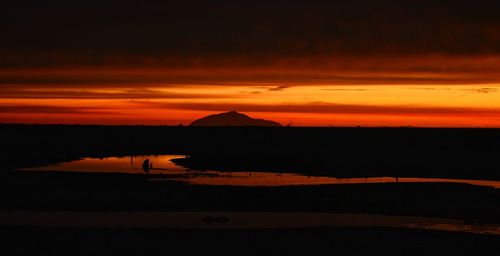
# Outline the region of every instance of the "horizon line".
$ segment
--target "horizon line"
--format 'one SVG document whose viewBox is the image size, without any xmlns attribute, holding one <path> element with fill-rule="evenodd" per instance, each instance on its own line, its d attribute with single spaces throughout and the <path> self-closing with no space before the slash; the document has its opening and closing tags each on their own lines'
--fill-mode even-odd
<svg viewBox="0 0 500 256">
<path fill-rule="evenodd" d="M 194 126 L 182 124 L 98 124 L 60 123 L 4 123 L 0 122 L 0 126 L 70 126 L 90 126 L 113 127 L 193 127 L 197 129 L 200 128 L 269 128 L 273 129 L 300 128 L 356 128 L 375 129 L 386 128 L 395 129 L 399 128 L 410 129 L 500 129 L 500 127 L 490 126 L 415 126 L 411 125 L 401 126 L 370 126 L 366 125 L 350 126 L 336 126 L 332 125 L 322 126 L 291 126 L 283 125 L 279 127 L 257 126 L 238 126 L 234 125 L 222 126 Z"/>
</svg>

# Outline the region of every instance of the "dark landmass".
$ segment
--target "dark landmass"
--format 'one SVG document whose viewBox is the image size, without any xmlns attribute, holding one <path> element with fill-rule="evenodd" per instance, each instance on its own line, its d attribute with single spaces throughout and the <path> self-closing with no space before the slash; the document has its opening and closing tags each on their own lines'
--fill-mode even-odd
<svg viewBox="0 0 500 256">
<path fill-rule="evenodd" d="M 179 127 L 157 126 L 81 126 L 59 125 L 0 125 L 0 138 L 2 150 L 0 161 L 3 170 L 44 165 L 57 162 L 74 160 L 83 157 L 96 157 L 165 154 L 179 154 L 190 155 L 189 159 L 177 160 L 178 164 L 195 169 L 212 169 L 232 171 L 267 170 L 277 172 L 296 172 L 311 175 L 320 175 L 342 177 L 371 177 L 376 176 L 421 177 L 432 177 L 500 180 L 500 166 L 497 159 L 500 155 L 500 129 L 435 129 L 413 128 L 310 128 L 288 127 Z"/>
<path fill-rule="evenodd" d="M 455 232 L 428 231 L 420 230 L 380 228 L 318 228 L 251 230 L 191 230 L 159 229 L 155 230 L 114 228 L 115 229 L 75 228 L 54 228 L 14 227 L 0 227 L 2 239 L 2 251 L 10 255 L 200 255 L 320 255 L 329 254 L 354 255 L 490 255 L 498 250 L 499 236 L 494 236 L 470 234 Z"/>
<path fill-rule="evenodd" d="M 210 115 L 199 119 L 192 122 L 189 126 L 237 126 L 260 127 L 281 127 L 282 125 L 276 122 L 268 120 L 260 119 L 255 119 L 248 116 L 244 114 L 233 111 L 223 113 Z"/>
<path fill-rule="evenodd" d="M 2 152 L 0 156 L 0 210 L 133 211 L 248 211 L 364 213 L 375 214 L 451 218 L 486 224 L 500 224 L 500 194 L 498 189 L 462 184 L 438 183 L 402 183 L 264 187 L 202 186 L 160 179 L 173 175 L 145 174 L 45 172 L 14 170 L 20 168 L 40 166 L 87 157 L 98 157 L 167 154 L 190 155 L 185 159 L 176 160 L 178 164 L 195 169 L 296 172 L 312 175 L 347 177 L 373 176 L 466 178 L 500 180 L 498 157 L 500 153 L 500 129 L 423 129 L 401 128 L 306 128 L 284 127 L 187 127 L 141 126 L 17 125 L 0 125 L 0 137 Z M 2 250 L 12 255 L 35 254 L 39 255 L 152 254 L 173 252 L 264 255 L 269 254 L 309 254 L 325 252 L 357 255 L 379 253 L 401 255 L 443 254 L 472 255 L 498 250 L 499 236 L 404 229 L 363 228 L 252 230 L 185 230 L 107 229 L 45 228 L 1 226 L 0 235 L 4 237 Z"/>
</svg>

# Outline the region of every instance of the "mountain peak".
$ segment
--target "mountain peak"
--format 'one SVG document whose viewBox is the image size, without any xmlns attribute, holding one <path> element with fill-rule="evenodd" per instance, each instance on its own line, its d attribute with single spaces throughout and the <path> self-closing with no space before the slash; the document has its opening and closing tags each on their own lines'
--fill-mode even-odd
<svg viewBox="0 0 500 256">
<path fill-rule="evenodd" d="M 234 110 L 230 111 L 218 114 L 219 115 L 225 115 L 223 114 L 228 115 L 236 115 L 247 116 L 247 115 L 240 113 Z"/>
<path fill-rule="evenodd" d="M 252 118 L 247 115 L 238 112 L 233 110 L 233 111 L 210 115 L 199 119 L 192 122 L 189 126 L 268 126 L 279 127 L 282 125 L 273 121 L 261 119 L 256 119 Z"/>
</svg>

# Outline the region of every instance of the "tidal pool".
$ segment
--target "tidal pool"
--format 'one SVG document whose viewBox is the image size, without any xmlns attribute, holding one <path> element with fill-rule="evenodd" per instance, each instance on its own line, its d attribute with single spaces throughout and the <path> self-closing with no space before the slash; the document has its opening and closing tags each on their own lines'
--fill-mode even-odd
<svg viewBox="0 0 500 256">
<path fill-rule="evenodd" d="M 253 171 L 245 172 L 230 172 L 209 170 L 203 171 L 197 171 L 191 170 L 175 165 L 171 160 L 177 158 L 184 158 L 184 155 L 150 155 L 146 156 L 113 157 L 105 158 L 84 158 L 76 161 L 60 163 L 48 166 L 26 169 L 24 170 L 51 171 L 114 173 L 145 174 L 161 174 L 162 178 L 155 178 L 151 180 L 175 180 L 200 185 L 219 185 L 242 186 L 278 186 L 301 185 L 349 184 L 378 183 L 430 183 L 434 182 L 447 183 L 459 183 L 500 188 L 500 181 L 438 178 L 404 177 L 376 177 L 354 178 L 344 178 L 320 176 L 309 176 L 304 174 L 281 172 L 270 172 L 266 171 L 258 172 Z M 147 165 L 144 164 L 147 159 Z"/>
</svg>

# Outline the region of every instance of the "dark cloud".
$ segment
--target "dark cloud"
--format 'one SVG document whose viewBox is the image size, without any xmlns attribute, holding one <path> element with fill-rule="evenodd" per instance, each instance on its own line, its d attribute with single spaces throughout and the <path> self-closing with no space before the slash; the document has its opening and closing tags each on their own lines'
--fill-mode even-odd
<svg viewBox="0 0 500 256">
<path fill-rule="evenodd" d="M 475 87 L 469 88 L 454 88 L 446 87 L 442 88 L 438 87 L 407 87 L 407 89 L 419 90 L 436 91 L 460 91 L 476 93 L 484 94 L 495 93 L 499 91 L 498 88 L 484 87 L 479 87 L 473 88 Z"/>
<path fill-rule="evenodd" d="M 121 115 L 118 113 L 107 111 L 103 111 L 99 108 L 85 107 L 65 107 L 59 106 L 37 105 L 12 105 L 2 104 L 0 107 L 0 114 L 74 114 L 97 115 L 107 115 L 105 114 Z"/>
<path fill-rule="evenodd" d="M 277 0 L 229 1 L 99 1 L 95 0 L 79 1 L 68 1 L 8 0 L 3 2 L 0 14 L 0 66 L 7 67 L 22 66 L 123 65 L 148 66 L 153 64 L 176 65 L 193 65 L 200 61 L 209 61 L 226 56 L 226 65 L 233 58 L 241 58 L 242 62 L 260 65 L 288 57 L 309 58 L 316 56 L 368 56 L 440 54 L 449 55 L 500 55 L 500 2 L 491 0 L 463 1 L 408 0 L 404 1 L 378 0 L 357 0 L 325 1 L 316 0 L 290 1 Z"/>
<path fill-rule="evenodd" d="M 424 115 L 435 116 L 444 115 L 448 116 L 453 115 L 496 116 L 500 114 L 500 109 L 496 108 L 490 108 L 486 109 L 482 108 L 441 107 L 413 106 L 415 105 L 386 105 L 388 106 L 372 105 L 338 104 L 330 103 L 315 102 L 303 104 L 271 104 L 267 105 L 257 104 L 246 104 L 206 103 L 191 103 L 187 102 L 183 103 L 144 102 L 143 102 L 133 102 L 145 106 L 150 106 L 156 108 L 206 111 L 223 111 L 234 110 L 246 112 L 266 112 L 289 113 L 312 113 L 335 114 L 364 114 L 387 115 Z"/>
<path fill-rule="evenodd" d="M 73 90 L 50 89 L 48 90 L 38 89 L 0 88 L 0 98 L 7 99 L 209 99 L 232 98 L 237 98 L 237 95 L 212 94 L 190 93 L 183 93 L 167 92 L 144 89 L 130 89 L 116 90 L 113 92 L 99 92 L 84 90 Z"/>
<path fill-rule="evenodd" d="M 498 92 L 498 88 L 473 88 L 471 89 L 467 89 L 470 91 L 477 93 L 487 94 L 490 93 L 494 93 Z"/>
<path fill-rule="evenodd" d="M 329 91 L 366 91 L 373 90 L 375 89 L 359 88 L 324 88 L 320 90 Z"/>
<path fill-rule="evenodd" d="M 197 69 L 168 69 L 152 71 L 145 69 L 138 69 L 133 71 L 129 69 L 101 70 L 90 69 L 83 71 L 69 69 L 53 70 L 48 69 L 34 70 L 0 70 L 0 86 L 14 88 L 28 88 L 32 89 L 49 87 L 54 88 L 140 88 L 177 87 L 181 85 L 184 87 L 206 85 L 229 86 L 266 86 L 265 90 L 276 91 L 299 85 L 316 85 L 320 84 L 339 85 L 375 85 L 392 84 L 396 85 L 415 84 L 490 84 L 500 82 L 500 58 L 494 58 L 498 62 L 489 61 L 485 68 L 481 69 L 485 65 L 480 59 L 473 61 L 456 60 L 451 63 L 434 64 L 423 70 L 413 70 L 411 66 L 401 63 L 405 60 L 396 60 L 390 65 L 384 62 L 379 65 L 365 64 L 354 65 L 346 68 L 338 65 L 330 68 L 294 67 L 283 68 L 275 67 L 224 68 L 218 67 L 212 67 Z M 437 61 L 429 58 L 429 62 L 437 63 Z M 410 58 L 407 62 L 415 63 Z"/>
<path fill-rule="evenodd" d="M 291 87 L 287 85 L 280 85 L 278 86 L 273 87 L 269 89 L 267 90 L 269 91 L 282 91 Z"/>
</svg>

